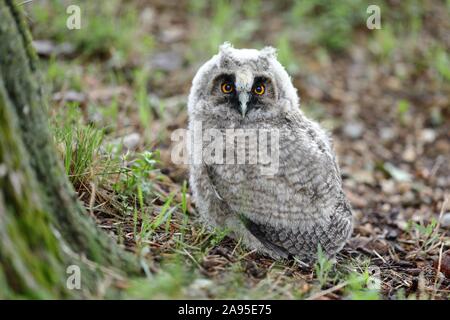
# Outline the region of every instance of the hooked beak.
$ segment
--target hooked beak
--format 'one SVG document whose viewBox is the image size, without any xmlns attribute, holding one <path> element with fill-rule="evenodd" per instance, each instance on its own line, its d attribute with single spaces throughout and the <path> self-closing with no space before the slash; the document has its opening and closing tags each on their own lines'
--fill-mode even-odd
<svg viewBox="0 0 450 320">
<path fill-rule="evenodd" d="M 239 98 L 240 108 L 241 113 L 243 118 L 245 118 L 246 112 L 247 114 L 247 109 L 250 98 L 249 100 L 249 94 L 246 92 L 240 92 L 238 98 Z"/>
</svg>

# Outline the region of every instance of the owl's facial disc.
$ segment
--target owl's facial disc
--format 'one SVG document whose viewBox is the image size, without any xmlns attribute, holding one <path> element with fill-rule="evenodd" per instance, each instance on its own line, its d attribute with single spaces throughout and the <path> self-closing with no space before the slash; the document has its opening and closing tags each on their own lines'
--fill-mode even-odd
<svg viewBox="0 0 450 320">
<path fill-rule="evenodd" d="M 242 69 L 244 70 L 239 70 L 234 73 L 224 73 L 220 74 L 214 79 L 213 86 L 213 94 L 216 98 L 217 104 L 225 104 L 245 118 L 250 111 L 254 109 L 258 109 L 267 106 L 273 105 L 274 96 L 274 92 L 271 80 L 264 76 L 255 76 L 250 70 Z"/>
</svg>

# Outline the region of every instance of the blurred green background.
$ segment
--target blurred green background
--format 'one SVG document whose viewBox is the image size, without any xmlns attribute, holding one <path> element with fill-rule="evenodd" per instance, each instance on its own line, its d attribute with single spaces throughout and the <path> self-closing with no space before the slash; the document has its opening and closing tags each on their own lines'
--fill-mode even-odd
<svg viewBox="0 0 450 320">
<path fill-rule="evenodd" d="M 83 93 L 104 86 L 126 86 L 133 91 L 133 103 L 140 115 L 134 121 L 146 128 L 155 117 L 163 122 L 167 115 L 165 105 L 176 104 L 176 98 L 165 102 L 166 98 L 182 97 L 188 94 L 191 79 L 200 65 L 215 53 L 222 42 L 228 41 L 237 47 L 261 48 L 270 44 L 278 49 L 278 58 L 291 74 L 302 98 L 304 111 L 313 112 L 319 119 L 324 114 L 333 114 L 338 123 L 342 113 L 351 118 L 364 117 L 367 109 L 359 94 L 381 100 L 368 105 L 383 112 L 383 116 L 396 118 L 426 107 L 429 113 L 426 120 L 435 123 L 442 121 L 443 108 L 448 106 L 448 101 L 434 102 L 435 94 L 447 96 L 450 77 L 449 40 L 449 1 L 371 1 L 353 0 L 332 2 L 319 0 L 309 1 L 280 1 L 274 2 L 257 0 L 241 1 L 146 1 L 142 0 L 120 1 L 56 1 L 40 0 L 24 4 L 28 12 L 33 35 L 38 42 L 38 50 L 46 58 L 44 70 L 52 93 L 70 90 Z M 121 103 L 118 109 L 114 100 L 111 107 L 89 98 L 86 114 L 100 112 L 110 116 L 102 125 L 113 126 L 121 119 L 114 119 L 126 107 Z M 65 9 L 71 4 L 78 4 L 81 10 L 81 30 L 67 30 L 66 23 L 68 16 Z M 374 4 L 381 8 L 381 30 L 370 30 L 366 27 L 367 7 Z M 165 137 L 166 123 L 155 125 L 146 135 L 148 144 Z M 427 95 L 426 101 L 415 102 L 411 90 Z M 340 124 L 328 123 L 331 129 Z M 381 90 L 372 87 L 388 87 Z"/>
</svg>

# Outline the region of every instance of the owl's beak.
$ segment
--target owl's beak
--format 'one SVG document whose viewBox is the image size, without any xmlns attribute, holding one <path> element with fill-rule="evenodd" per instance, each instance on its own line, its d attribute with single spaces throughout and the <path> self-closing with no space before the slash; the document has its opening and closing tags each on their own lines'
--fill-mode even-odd
<svg viewBox="0 0 450 320">
<path fill-rule="evenodd" d="M 239 97 L 240 106 L 240 110 L 243 118 L 245 118 L 246 112 L 247 114 L 247 109 L 250 98 L 249 100 L 249 94 L 246 92 L 241 92 L 238 97 Z"/>
</svg>

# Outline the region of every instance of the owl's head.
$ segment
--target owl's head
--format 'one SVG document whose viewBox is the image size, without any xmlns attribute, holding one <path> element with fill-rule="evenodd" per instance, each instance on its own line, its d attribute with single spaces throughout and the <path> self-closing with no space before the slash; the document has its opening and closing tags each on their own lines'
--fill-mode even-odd
<svg viewBox="0 0 450 320">
<path fill-rule="evenodd" d="M 299 101 L 296 90 L 293 86 L 290 78 L 283 66 L 277 61 L 275 48 L 267 47 L 261 50 L 249 49 L 235 49 L 228 42 L 221 46 L 218 54 L 214 56 L 199 69 L 194 79 L 189 98 L 189 113 L 197 116 L 235 122 L 265 120 L 278 116 L 284 112 L 297 109 Z"/>
</svg>

